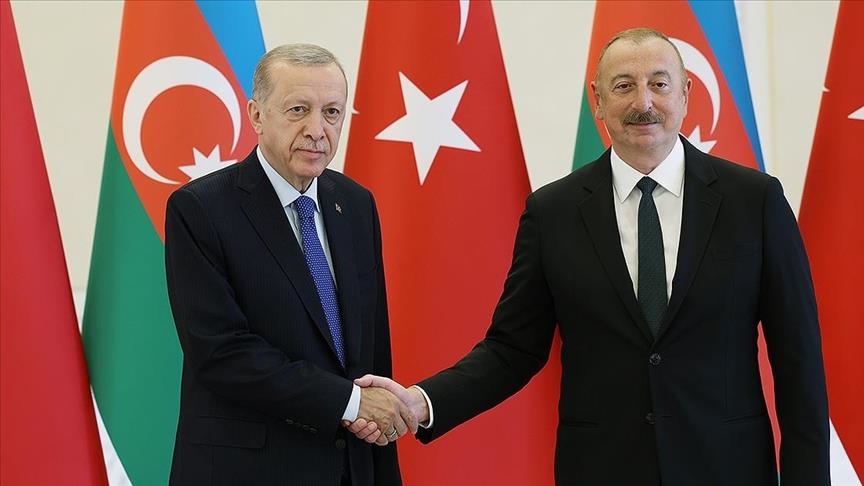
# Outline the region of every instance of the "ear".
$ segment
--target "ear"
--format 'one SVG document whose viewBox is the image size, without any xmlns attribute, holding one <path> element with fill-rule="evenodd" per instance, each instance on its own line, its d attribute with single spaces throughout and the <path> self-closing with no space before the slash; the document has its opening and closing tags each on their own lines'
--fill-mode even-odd
<svg viewBox="0 0 864 486">
<path fill-rule="evenodd" d="M 590 82 L 590 88 L 595 101 L 595 117 L 599 120 L 604 120 L 604 114 L 602 106 L 601 96 L 598 88 L 595 81 Z"/>
<path fill-rule="evenodd" d="M 263 131 L 262 122 L 262 108 L 256 100 L 250 99 L 247 104 L 247 113 L 251 124 L 256 134 L 261 135 Z"/>
<path fill-rule="evenodd" d="M 692 79 L 688 77 L 685 83 L 683 96 L 684 96 L 684 113 L 686 116 L 688 104 L 689 99 L 689 95 L 692 85 Z"/>
</svg>

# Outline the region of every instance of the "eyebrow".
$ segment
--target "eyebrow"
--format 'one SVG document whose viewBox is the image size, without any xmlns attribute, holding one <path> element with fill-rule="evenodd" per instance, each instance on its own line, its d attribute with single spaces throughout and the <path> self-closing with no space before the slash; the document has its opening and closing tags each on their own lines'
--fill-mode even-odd
<svg viewBox="0 0 864 486">
<path fill-rule="evenodd" d="M 609 81 L 614 82 L 620 79 L 632 79 L 636 77 L 631 74 L 622 73 L 624 74 L 619 74 L 614 77 Z M 660 76 L 671 77 L 670 72 L 666 70 L 657 70 L 652 73 L 651 78 Z"/>
</svg>

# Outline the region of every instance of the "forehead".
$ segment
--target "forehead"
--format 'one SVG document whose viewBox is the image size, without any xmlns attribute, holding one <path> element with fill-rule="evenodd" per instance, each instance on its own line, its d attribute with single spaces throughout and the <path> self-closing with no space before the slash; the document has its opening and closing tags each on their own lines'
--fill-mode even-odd
<svg viewBox="0 0 864 486">
<path fill-rule="evenodd" d="M 323 99 L 328 102 L 339 101 L 344 102 L 347 95 L 347 82 L 341 70 L 336 64 L 320 65 L 296 65 L 280 62 L 271 66 L 270 71 L 273 88 L 273 92 L 280 98 L 291 96 L 312 96 Z"/>
<path fill-rule="evenodd" d="M 659 38 L 650 38 L 638 43 L 628 40 L 619 40 L 611 44 L 598 65 L 598 78 L 611 79 L 622 76 L 631 77 L 649 77 L 659 72 L 665 72 L 676 78 L 680 77 L 681 69 L 680 61 L 674 48 L 669 42 Z"/>
</svg>

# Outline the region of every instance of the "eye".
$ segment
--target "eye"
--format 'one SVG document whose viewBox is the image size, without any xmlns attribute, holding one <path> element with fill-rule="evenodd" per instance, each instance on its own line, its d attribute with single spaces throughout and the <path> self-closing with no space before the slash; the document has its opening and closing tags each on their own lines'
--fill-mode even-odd
<svg viewBox="0 0 864 486">
<path fill-rule="evenodd" d="M 633 86 L 631 82 L 619 82 L 614 85 L 613 90 L 618 91 L 624 91 L 629 89 Z"/>
<path fill-rule="evenodd" d="M 340 109 L 333 107 L 325 109 L 325 114 L 327 117 L 334 118 L 338 118 L 341 113 Z"/>
<path fill-rule="evenodd" d="M 660 82 L 656 82 L 655 85 L 657 88 L 664 89 L 668 87 L 668 83 L 663 81 L 658 81 Z"/>
<path fill-rule="evenodd" d="M 297 106 L 292 106 L 287 109 L 286 113 L 294 115 L 298 114 L 302 114 L 306 112 L 307 110 L 305 106 L 299 105 L 295 105 Z"/>
</svg>

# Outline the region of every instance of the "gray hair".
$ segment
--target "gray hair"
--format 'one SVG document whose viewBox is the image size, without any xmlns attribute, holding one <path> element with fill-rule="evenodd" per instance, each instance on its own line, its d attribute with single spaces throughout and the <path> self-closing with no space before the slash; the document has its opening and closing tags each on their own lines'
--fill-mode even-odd
<svg viewBox="0 0 864 486">
<path fill-rule="evenodd" d="M 595 72 L 595 82 L 599 73 L 599 67 L 602 60 L 610 46 L 617 41 L 622 40 L 629 41 L 636 44 L 640 44 L 644 41 L 657 38 L 665 41 L 671 45 L 675 52 L 681 68 L 682 81 L 686 81 L 687 77 L 683 59 L 678 49 L 665 34 L 657 30 L 649 28 L 632 28 L 618 33 L 610 40 L 606 44 L 603 48 L 598 59 L 598 68 Z"/>
<path fill-rule="evenodd" d="M 263 56 L 256 67 L 253 77 L 253 83 L 252 98 L 257 101 L 262 102 L 268 97 L 272 90 L 271 68 L 274 64 L 281 63 L 300 66 L 324 66 L 335 64 L 345 77 L 344 69 L 338 60 L 328 49 L 312 44 L 305 44 L 299 43 L 279 46 L 272 49 Z"/>
</svg>

